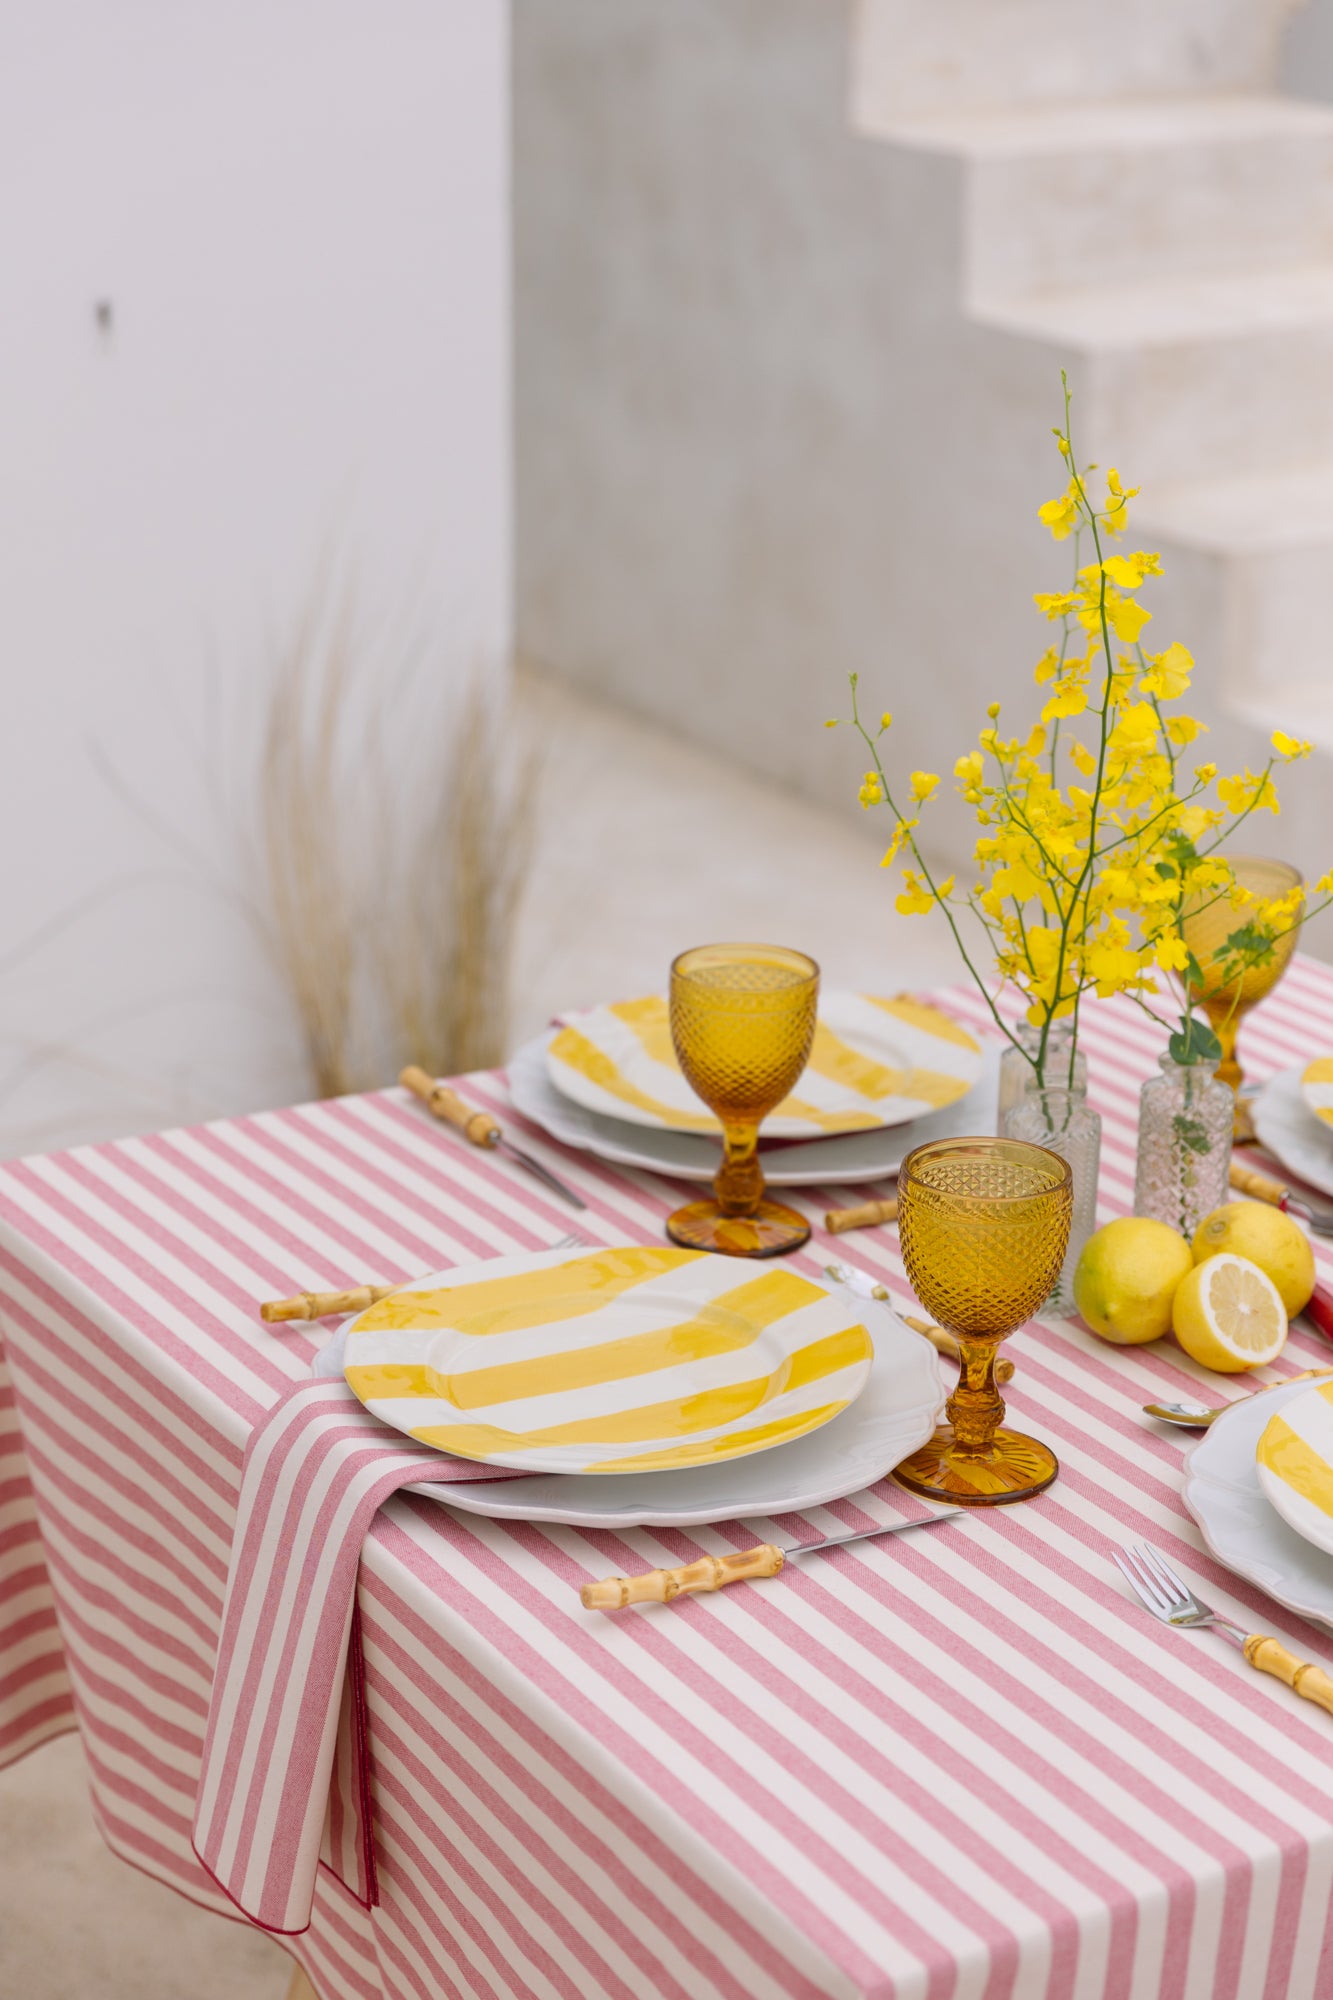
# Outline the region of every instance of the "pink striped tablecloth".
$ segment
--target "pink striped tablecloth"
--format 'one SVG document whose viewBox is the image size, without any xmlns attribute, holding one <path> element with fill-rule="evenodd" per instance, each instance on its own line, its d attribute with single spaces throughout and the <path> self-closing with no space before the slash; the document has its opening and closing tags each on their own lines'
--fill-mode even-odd
<svg viewBox="0 0 1333 2000">
<path fill-rule="evenodd" d="M 874 1496 L 792 1518 L 700 1530 L 614 1533 L 491 1523 L 400 1495 L 379 1513 L 363 1551 L 360 1591 L 381 1904 L 367 1912 L 324 1871 L 310 1931 L 290 1943 L 325 1999 L 850 2000 L 1252 2000 L 1333 1994 L 1333 1721 L 1207 1635 L 1170 1633 L 1131 1604 L 1108 1556 L 1113 1542 L 1150 1536 L 1228 1612 L 1333 1669 L 1333 1636 L 1286 1613 L 1208 1559 L 1179 1499 L 1185 1438 L 1141 1417 L 1143 1400 L 1198 1390 L 1199 1375 L 1176 1349 L 1111 1350 L 1072 1323 L 1049 1323 L 1015 1336 L 1014 1417 L 1057 1447 L 1062 1478 L 1037 1501 L 809 1560 L 773 1581 L 615 1618 L 583 1613 L 574 1586 L 586 1579 L 876 1517 Z M 0 1299 L 8 1364 L 0 1407 L 0 1577 L 10 1613 L 0 1665 L 0 1754 L 14 1756 L 76 1722 L 86 1745 L 99 1824 L 115 1852 L 211 1909 L 223 1903 L 191 1852 L 190 1831 L 245 1437 L 328 1336 L 325 1328 L 268 1329 L 253 1310 L 266 1294 L 412 1276 L 454 1261 L 554 1242 L 570 1214 L 505 1162 L 467 1149 L 394 1091 L 17 1162 L 0 1167 Z M 1086 1024 L 1093 1093 L 1104 1116 L 1103 1213 L 1130 1203 L 1137 1092 L 1161 1044 L 1131 1008 L 1107 1003 Z M 1300 960 L 1242 1037 L 1256 1076 L 1333 1045 L 1333 972 Z M 527 1135 L 588 1198 L 590 1228 L 653 1241 L 680 1189 L 654 1177 L 611 1170 Z M 894 1233 L 880 1230 L 838 1243 L 906 1298 Z M 1319 1337 L 1298 1326 L 1275 1375 L 1330 1358 Z M 477 1077 L 468 1094 L 508 1116 L 502 1080 Z M 852 1191 L 834 1187 L 797 1196 L 811 1218 Z M 947 1004 L 980 1026 L 976 1000 L 955 992 Z M 817 1237 L 799 1264 L 815 1271 L 831 1246 Z"/>
</svg>

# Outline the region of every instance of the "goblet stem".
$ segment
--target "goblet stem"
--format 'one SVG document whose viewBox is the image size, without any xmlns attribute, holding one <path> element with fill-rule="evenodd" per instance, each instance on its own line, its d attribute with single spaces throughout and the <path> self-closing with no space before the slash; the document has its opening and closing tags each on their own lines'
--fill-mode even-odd
<svg viewBox="0 0 1333 2000">
<path fill-rule="evenodd" d="M 960 1348 L 960 1372 L 957 1386 L 946 1405 L 947 1416 L 952 1427 L 955 1449 L 969 1455 L 984 1453 L 991 1448 L 995 1433 L 1004 1416 L 1006 1406 L 996 1387 L 993 1371 L 1000 1337 L 974 1338 L 960 1332 L 957 1336 Z"/>
<path fill-rule="evenodd" d="M 1217 1073 L 1218 1079 L 1226 1084 L 1237 1094 L 1244 1076 L 1236 1056 L 1236 1046 L 1240 1021 L 1239 1011 L 1231 1000 L 1206 1003 L 1206 1011 L 1220 1043 L 1222 1052 Z"/>
<path fill-rule="evenodd" d="M 758 1158 L 758 1125 L 754 1123 L 724 1123 L 724 1159 L 713 1183 L 719 1209 L 728 1217 L 745 1217 L 753 1215 L 763 1197 L 765 1182 Z"/>
</svg>

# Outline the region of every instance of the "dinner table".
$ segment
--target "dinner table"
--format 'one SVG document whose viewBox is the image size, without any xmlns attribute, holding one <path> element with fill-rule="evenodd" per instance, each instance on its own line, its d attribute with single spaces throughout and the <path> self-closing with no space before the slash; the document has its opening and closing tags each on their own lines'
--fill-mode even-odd
<svg viewBox="0 0 1333 2000">
<path fill-rule="evenodd" d="M 895 1508 L 892 1482 L 798 1514 L 680 1528 L 597 1529 L 468 1515 L 424 1494 L 397 1492 L 372 1518 L 356 1584 L 376 1885 L 370 1902 L 321 1864 L 308 1926 L 280 1940 L 322 2000 L 1025 2000 L 1296 2000 L 1333 1995 L 1333 1718 L 1205 1631 L 1176 1632 L 1145 1614 L 1112 1561 L 1123 1544 L 1150 1541 L 1223 1613 L 1333 1671 L 1333 1631 L 1290 1612 L 1210 1556 L 1182 1499 L 1182 1464 L 1194 1438 L 1143 1414 L 1147 1401 L 1246 1394 L 1257 1378 L 1208 1376 L 1169 1340 L 1117 1348 L 1072 1319 L 1039 1317 L 1006 1344 L 1016 1370 L 1004 1393 L 1016 1422 L 1055 1447 L 1060 1477 L 1036 1498 L 813 1554 L 768 1580 L 605 1614 L 580 1604 L 584 1582 L 872 1524 Z M 262 1298 L 412 1277 L 561 1240 L 655 1243 L 687 1186 L 559 1145 L 515 1113 L 499 1070 L 457 1084 L 587 1202 L 577 1215 L 509 1157 L 470 1147 L 398 1087 L 0 1163 L 0 1762 L 78 1728 L 98 1827 L 114 1854 L 220 1916 L 246 1922 L 195 1854 L 191 1834 L 246 1442 L 333 1336 L 330 1322 L 264 1323 Z M 1162 1028 L 1123 998 L 1087 1004 L 1080 1033 L 1103 1126 L 1100 1218 L 1131 1210 L 1138 1092 L 1165 1044 Z M 1333 969 L 1302 956 L 1244 1030 L 1246 1072 L 1257 1078 L 1333 1047 Z M 834 1185 L 783 1191 L 814 1227 L 791 1266 L 815 1278 L 833 1256 L 848 1258 L 913 1310 L 893 1227 L 828 1236 L 823 1214 L 869 1191 Z M 1302 1319 L 1263 1383 L 1333 1361 L 1328 1341 Z M 929 996 L 982 1038 L 994 1028 L 981 995 L 956 987 Z M 1329 1246 L 1314 1240 L 1322 1277 L 1333 1279 Z"/>
</svg>

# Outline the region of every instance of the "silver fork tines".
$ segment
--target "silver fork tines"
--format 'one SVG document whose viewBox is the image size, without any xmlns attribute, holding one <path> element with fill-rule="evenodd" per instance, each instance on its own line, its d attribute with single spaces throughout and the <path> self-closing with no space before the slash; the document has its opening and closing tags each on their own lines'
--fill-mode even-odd
<svg viewBox="0 0 1333 2000">
<path fill-rule="evenodd" d="M 1215 1627 L 1243 1650 L 1247 1634 L 1242 1629 L 1213 1611 L 1194 1594 L 1160 1554 L 1144 1542 L 1135 1548 L 1112 1552 L 1114 1560 L 1144 1607 L 1162 1622 L 1178 1627 Z"/>
</svg>

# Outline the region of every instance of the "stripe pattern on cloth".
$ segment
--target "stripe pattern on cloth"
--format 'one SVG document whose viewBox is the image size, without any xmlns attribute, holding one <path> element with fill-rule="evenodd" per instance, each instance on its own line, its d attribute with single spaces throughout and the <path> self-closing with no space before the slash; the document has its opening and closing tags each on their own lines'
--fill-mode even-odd
<svg viewBox="0 0 1333 2000">
<path fill-rule="evenodd" d="M 297 1385 L 254 1434 L 246 1453 L 192 1836 L 197 1857 L 234 1904 L 266 1929 L 290 1935 L 308 1928 L 320 1858 L 366 1906 L 378 1901 L 370 1813 L 361 1637 L 355 1621 L 356 1578 L 365 1534 L 380 1505 L 403 1484 L 446 1484 L 495 1475 L 487 1468 L 405 1443 L 359 1404 L 342 1381 L 313 1381 Z M 332 1810 L 329 1795 L 336 1764 L 340 1775 Z"/>
<path fill-rule="evenodd" d="M 1144 1401 L 1219 1395 L 1219 1385 L 1170 1344 L 1110 1349 L 1073 1322 L 1044 1322 L 1014 1335 L 1013 1420 L 1055 1446 L 1062 1476 L 1038 1501 L 796 1562 L 776 1581 L 607 1619 L 579 1610 L 580 1581 L 773 1539 L 809 1541 L 893 1511 L 878 1491 L 795 1516 L 705 1529 L 608 1532 L 462 1518 L 424 1497 L 390 1497 L 367 1531 L 359 1585 L 380 1903 L 369 1911 L 320 1866 L 310 1929 L 295 1944 L 323 2000 L 1039 2000 L 1333 2000 L 1333 1739 L 1327 1717 L 1207 1635 L 1169 1632 L 1132 1604 L 1108 1557 L 1111 1544 L 1146 1536 L 1225 1614 L 1332 1668 L 1333 1639 L 1214 1562 L 1181 1504 L 1181 1457 L 1190 1440 L 1142 1417 Z M 557 1242 L 568 1212 L 501 1158 L 471 1150 L 394 1091 L 0 1165 L 0 1304 L 19 1427 L 0 1431 L 0 1480 L 33 1498 L 100 1824 L 116 1852 L 214 1910 L 226 1905 L 189 1848 L 245 1441 L 329 1337 L 318 1324 L 266 1329 L 253 1310 L 262 1296 L 386 1280 Z M 1138 1084 L 1154 1073 L 1163 1036 L 1127 1004 L 1087 1008 L 1092 1097 L 1104 1120 L 1101 1219 L 1131 1207 Z M 502 1077 L 477 1076 L 465 1088 L 589 1200 L 588 1231 L 657 1242 L 679 1186 L 562 1151 L 513 1116 Z M 1257 1079 L 1333 1046 L 1333 971 L 1300 958 L 1242 1029 L 1246 1069 Z M 796 1195 L 816 1229 L 801 1271 L 850 1253 L 911 1309 L 895 1234 L 823 1237 L 822 1211 L 861 1194 L 833 1184 Z M 1265 1382 L 1330 1361 L 1330 1346 L 1300 1321 Z M 987 1031 L 985 1002 L 960 990 L 947 1003 L 974 1034 Z M 1314 1243 L 1322 1278 L 1333 1279 L 1333 1245 Z M 23 1731 L 21 1689 L 4 1718 Z"/>
</svg>

